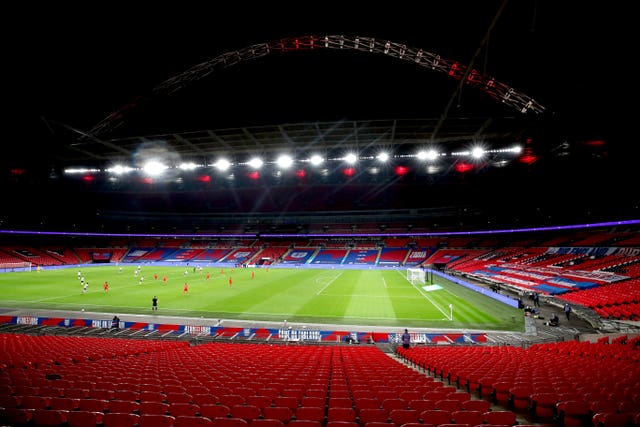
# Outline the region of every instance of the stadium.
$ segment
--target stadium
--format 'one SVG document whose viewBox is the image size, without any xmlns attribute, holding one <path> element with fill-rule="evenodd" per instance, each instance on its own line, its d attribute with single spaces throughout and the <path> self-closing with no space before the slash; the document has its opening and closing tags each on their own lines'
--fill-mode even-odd
<svg viewBox="0 0 640 427">
<path fill-rule="evenodd" d="M 116 31 L 110 22 L 49 20 L 46 13 L 28 23 L 42 44 L 27 43 L 13 61 L 19 74 L 9 92 L 13 107 L 5 134 L 15 144 L 0 161 L 5 198 L 0 213 L 0 425 L 77 427 L 144 426 L 301 427 L 538 426 L 640 426 L 640 255 L 637 180 L 623 98 L 624 82 L 611 62 L 591 60 L 626 45 L 625 25 L 603 26 L 610 12 L 535 2 L 505 3 L 430 5 L 424 15 L 403 11 L 372 11 L 368 19 L 356 12 L 253 11 L 269 20 L 242 20 L 245 10 L 219 10 L 216 17 L 230 20 L 212 27 L 204 14 L 179 25 L 181 10 L 152 22 L 133 13 L 112 18 L 128 31 Z M 95 49 L 77 54 L 77 34 L 83 34 Z"/>
</svg>

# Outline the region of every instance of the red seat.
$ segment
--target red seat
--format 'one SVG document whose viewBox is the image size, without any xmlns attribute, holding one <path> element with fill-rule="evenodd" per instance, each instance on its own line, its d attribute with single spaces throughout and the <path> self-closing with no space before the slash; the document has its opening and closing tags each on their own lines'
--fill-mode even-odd
<svg viewBox="0 0 640 427">
<path fill-rule="evenodd" d="M 246 403 L 250 405 L 254 405 L 260 408 L 263 408 L 271 405 L 272 403 L 272 398 L 268 396 L 260 395 L 251 395 L 253 396 L 248 396 L 246 399 Z"/>
<path fill-rule="evenodd" d="M 440 400 L 436 401 L 435 406 L 436 409 L 445 410 L 451 412 L 458 411 L 462 409 L 462 401 L 449 399 L 443 399 L 445 400 Z"/>
<path fill-rule="evenodd" d="M 89 398 L 89 389 L 77 388 L 69 388 L 64 390 L 64 397 L 80 399 L 84 399 Z"/>
<path fill-rule="evenodd" d="M 430 400 L 422 399 L 417 399 L 409 401 L 408 405 L 408 409 L 413 409 L 419 411 L 417 412 L 421 412 L 428 409 L 435 409 L 435 402 Z"/>
<path fill-rule="evenodd" d="M 213 423 L 209 418 L 201 416 L 188 416 L 180 415 L 175 417 L 174 427 L 212 427 Z"/>
<path fill-rule="evenodd" d="M 215 404 L 219 403 L 219 400 L 217 396 L 210 394 L 193 394 L 192 396 L 192 400 L 194 404 L 202 405 L 203 404 Z"/>
<path fill-rule="evenodd" d="M 220 404 L 204 404 L 200 406 L 200 414 L 203 416 L 211 419 L 216 418 L 230 417 L 230 409 L 228 406 Z"/>
<path fill-rule="evenodd" d="M 321 427 L 322 425 L 320 421 L 308 420 L 291 420 L 288 425 L 288 427 Z"/>
<path fill-rule="evenodd" d="M 462 402 L 462 409 L 467 410 L 474 410 L 482 412 L 488 412 L 491 408 L 491 403 L 487 400 L 476 399 L 473 399 Z"/>
<path fill-rule="evenodd" d="M 275 419 L 264 418 L 260 419 L 252 419 L 249 423 L 249 427 L 284 427 L 285 425 L 281 420 Z"/>
<path fill-rule="evenodd" d="M 170 404 L 173 403 L 190 403 L 194 400 L 193 399 L 191 395 L 186 393 L 171 392 L 167 392 L 166 395 L 165 401 Z"/>
<path fill-rule="evenodd" d="M 349 421 L 353 422 L 356 421 L 356 413 L 354 408 L 350 407 L 329 407 L 327 410 L 327 421 Z"/>
<path fill-rule="evenodd" d="M 60 410 L 36 409 L 33 411 L 32 422 L 33 424 L 39 427 L 60 427 L 66 424 L 68 411 Z"/>
<path fill-rule="evenodd" d="M 121 389 L 114 391 L 114 399 L 117 400 L 121 400 L 138 401 L 140 398 L 140 393 L 136 391 L 130 390 L 119 390 Z"/>
<path fill-rule="evenodd" d="M 479 411 L 471 411 L 462 410 L 458 411 L 453 411 L 451 414 L 451 418 L 454 424 L 468 424 L 472 426 L 478 425 L 483 423 L 484 419 L 483 413 Z"/>
<path fill-rule="evenodd" d="M 386 410 L 381 408 L 373 409 L 375 408 L 367 408 L 359 411 L 358 415 L 359 419 L 361 425 L 365 425 L 370 422 L 388 422 L 389 418 Z"/>
<path fill-rule="evenodd" d="M 248 427 L 248 422 L 240 418 L 212 418 L 212 427 Z"/>
<path fill-rule="evenodd" d="M 234 405 L 230 407 L 231 412 L 231 416 L 235 418 L 240 418 L 248 421 L 252 419 L 258 418 L 262 416 L 262 412 L 260 408 L 254 405 L 237 404 L 239 405 Z"/>
<path fill-rule="evenodd" d="M 72 411 L 77 409 L 79 404 L 79 399 L 74 399 L 62 397 L 52 397 L 49 405 L 50 409 Z"/>
<path fill-rule="evenodd" d="M 10 426 L 17 426 L 21 427 L 24 426 L 28 426 L 32 418 L 33 410 L 11 407 L 0 407 L 0 421 Z"/>
<path fill-rule="evenodd" d="M 104 415 L 102 412 L 82 411 L 71 411 L 67 413 L 67 427 L 95 427 L 102 424 Z"/>
<path fill-rule="evenodd" d="M 295 419 L 300 420 L 310 420 L 322 422 L 324 421 L 324 407 L 315 407 L 307 406 L 305 407 L 300 407 L 295 410 L 294 415 Z"/>
<path fill-rule="evenodd" d="M 269 406 L 262 409 L 263 414 L 264 418 L 275 419 L 280 419 L 283 423 L 287 424 L 291 419 L 293 414 L 291 409 L 287 407 L 281 406 Z"/>
<path fill-rule="evenodd" d="M 423 423 L 436 425 L 445 424 L 451 423 L 452 420 L 450 411 L 433 409 L 435 410 L 426 410 L 420 413 L 420 417 L 423 421 Z"/>
<path fill-rule="evenodd" d="M 393 423 L 394 423 L 398 426 L 408 423 L 415 423 L 419 421 L 420 417 L 420 412 L 416 410 L 410 409 L 394 409 L 389 412 L 389 417 Z"/>
<path fill-rule="evenodd" d="M 634 413 L 626 412 L 627 413 L 607 412 L 601 412 L 593 415 L 592 419 L 593 427 L 635 427 L 634 422 Z"/>
<path fill-rule="evenodd" d="M 138 427 L 174 427 L 175 417 L 169 415 L 155 414 L 141 414 L 138 423 Z"/>
<path fill-rule="evenodd" d="M 23 396 L 21 404 L 23 408 L 28 409 L 45 409 L 49 407 L 50 398 L 41 396 Z"/>
<path fill-rule="evenodd" d="M 200 411 L 199 405 L 188 403 L 175 402 L 169 404 L 169 414 L 175 417 L 184 415 L 189 416 L 193 416 L 197 415 Z"/>
<path fill-rule="evenodd" d="M 134 413 L 139 412 L 139 408 L 140 404 L 136 401 L 122 400 L 112 400 L 107 402 L 108 406 L 108 411 L 112 413 Z"/>
<path fill-rule="evenodd" d="M 139 406 L 139 411 L 140 415 L 147 414 L 164 415 L 168 414 L 169 410 L 169 404 L 160 402 L 141 402 Z"/>
<path fill-rule="evenodd" d="M 509 411 L 503 411 L 497 410 L 495 411 L 487 411 L 483 413 L 484 423 L 489 424 L 510 425 L 515 425 L 517 417 L 515 412 Z"/>
<path fill-rule="evenodd" d="M 10 396 L 4 395 L 0 395 L 0 407 L 7 408 L 13 408 L 18 407 L 20 406 L 22 401 L 21 397 L 9 395 Z"/>
<path fill-rule="evenodd" d="M 382 408 L 386 409 L 387 411 L 388 412 L 395 409 L 407 409 L 407 402 L 402 399 L 398 398 L 387 398 L 389 399 L 384 399 L 381 403 Z"/>
<path fill-rule="evenodd" d="M 78 409 L 83 411 L 98 412 L 105 412 L 108 408 L 108 401 L 100 399 L 80 399 L 78 402 Z"/>
<path fill-rule="evenodd" d="M 589 406 L 586 402 L 580 401 L 564 401 L 556 403 L 556 406 L 558 415 L 564 427 L 581 427 L 587 424 L 591 417 Z"/>
<path fill-rule="evenodd" d="M 556 411 L 557 395 L 554 393 L 535 393 L 531 395 L 531 403 L 532 405 L 534 418 L 537 420 L 549 421 L 553 419 L 556 415 Z"/>
</svg>

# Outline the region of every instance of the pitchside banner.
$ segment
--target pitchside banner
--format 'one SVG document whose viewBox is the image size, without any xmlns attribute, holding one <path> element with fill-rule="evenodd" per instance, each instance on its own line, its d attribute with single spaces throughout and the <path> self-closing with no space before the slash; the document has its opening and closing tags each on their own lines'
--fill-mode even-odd
<svg viewBox="0 0 640 427">
<path fill-rule="evenodd" d="M 39 325 L 69 327 L 88 327 L 108 330 L 113 329 L 113 334 L 126 329 L 161 332 L 163 336 L 171 334 L 181 335 L 186 334 L 201 336 L 210 336 L 239 341 L 248 341 L 255 340 L 261 342 L 270 340 L 300 343 L 307 342 L 326 342 L 343 341 L 346 336 L 354 337 L 360 343 L 383 343 L 396 342 L 401 334 L 397 332 L 380 332 L 308 329 L 304 327 L 287 329 L 277 328 L 256 328 L 195 325 L 158 324 L 153 323 L 120 321 L 118 331 L 112 328 L 111 319 L 47 318 L 32 316 L 0 316 L 0 323 L 10 323 L 24 325 Z M 414 343 L 479 343 L 486 342 L 486 333 L 463 334 L 459 333 L 414 333 Z M 109 335 L 101 334 L 104 338 Z"/>
</svg>

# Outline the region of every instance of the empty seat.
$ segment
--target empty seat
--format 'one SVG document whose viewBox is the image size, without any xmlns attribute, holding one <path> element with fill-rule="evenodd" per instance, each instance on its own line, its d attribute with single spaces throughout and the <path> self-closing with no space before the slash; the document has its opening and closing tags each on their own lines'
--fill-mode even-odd
<svg viewBox="0 0 640 427">
<path fill-rule="evenodd" d="M 103 427 L 134 427 L 138 425 L 138 419 L 141 417 L 137 414 L 127 414 L 119 412 L 120 413 L 106 413 L 102 418 L 102 423 Z"/>
<path fill-rule="evenodd" d="M 293 414 L 291 409 L 287 407 L 281 406 L 269 406 L 262 409 L 263 416 L 264 418 L 277 419 L 283 421 L 286 425 L 291 419 Z"/>
<path fill-rule="evenodd" d="M 102 412 L 82 411 L 71 411 L 67 413 L 67 427 L 97 427 L 98 425 L 102 425 L 103 419 L 104 414 Z"/>
<path fill-rule="evenodd" d="M 60 397 L 52 397 L 49 404 L 50 409 L 72 411 L 77 409 L 79 404 L 79 400 L 70 398 Z"/>
<path fill-rule="evenodd" d="M 320 421 L 308 420 L 291 420 L 288 425 L 288 427 L 321 427 L 322 425 Z"/>
<path fill-rule="evenodd" d="M 557 412 L 562 424 L 566 427 L 580 427 L 588 424 L 591 417 L 589 406 L 586 402 L 580 401 L 564 401 L 556 403 Z"/>
<path fill-rule="evenodd" d="M 294 415 L 295 419 L 300 420 L 311 420 L 315 421 L 324 422 L 324 411 L 325 411 L 324 407 L 318 407 L 306 406 L 304 407 L 299 407 L 295 410 Z"/>
<path fill-rule="evenodd" d="M 515 413 L 511 411 L 503 411 L 498 410 L 494 411 L 486 411 L 483 415 L 484 419 L 484 423 L 488 424 L 505 425 L 515 425 L 517 417 Z"/>
<path fill-rule="evenodd" d="M 454 424 L 468 424 L 472 426 L 478 425 L 483 423 L 484 419 L 484 414 L 479 411 L 474 411 L 461 410 L 457 411 L 453 411 L 451 414 L 451 418 Z"/>
<path fill-rule="evenodd" d="M 479 411 L 483 413 L 489 411 L 491 407 L 491 403 L 487 400 L 476 399 L 473 399 L 462 402 L 462 409 L 467 410 L 474 410 Z"/>
<path fill-rule="evenodd" d="M 41 396 L 23 396 L 21 404 L 23 408 L 28 409 L 45 409 L 49 407 L 50 398 Z"/>
<path fill-rule="evenodd" d="M 285 425 L 282 421 L 277 419 L 262 418 L 260 419 L 252 419 L 249 423 L 249 427 L 284 427 Z"/>
<path fill-rule="evenodd" d="M 211 419 L 213 427 L 248 427 L 248 423 L 246 420 L 239 418 L 215 418 Z"/>
<path fill-rule="evenodd" d="M 175 418 L 169 415 L 155 414 L 141 414 L 138 420 L 138 427 L 174 427 Z"/>
<path fill-rule="evenodd" d="M 183 415 L 193 416 L 197 415 L 200 411 L 199 405 L 191 403 L 174 402 L 169 404 L 169 414 L 175 417 Z"/>
<path fill-rule="evenodd" d="M 66 424 L 67 418 L 67 411 L 63 410 L 34 409 L 32 416 L 32 422 L 35 426 L 42 427 L 60 427 Z"/>
<path fill-rule="evenodd" d="M 80 399 L 78 402 L 78 409 L 83 411 L 98 412 L 105 412 L 108 408 L 108 402 L 110 401 L 99 399 Z"/>
<path fill-rule="evenodd" d="M 272 403 L 272 398 L 268 396 L 260 395 L 251 395 L 253 396 L 248 396 L 246 399 L 246 403 L 250 405 L 254 405 L 260 408 L 263 408 L 271 405 Z"/>
<path fill-rule="evenodd" d="M 626 412 L 627 413 L 607 412 L 601 412 L 593 415 L 592 419 L 593 427 L 635 427 L 638 425 L 634 423 L 634 413 Z"/>
<path fill-rule="evenodd" d="M 327 410 L 327 421 L 348 421 L 352 422 L 356 421 L 356 413 L 354 408 L 350 407 L 329 407 Z"/>
<path fill-rule="evenodd" d="M 211 427 L 213 424 L 209 418 L 201 416 L 188 416 L 180 415 L 175 417 L 174 427 Z"/>
<path fill-rule="evenodd" d="M 420 412 L 416 410 L 412 409 L 394 409 L 389 412 L 389 416 L 390 420 L 398 426 L 408 423 L 415 423 L 419 421 L 420 417 Z"/>
<path fill-rule="evenodd" d="M 230 407 L 231 415 L 232 417 L 244 419 L 244 420 L 248 421 L 252 419 L 262 417 L 262 412 L 260 408 L 254 405 L 248 405 L 240 404 L 238 405 L 234 405 Z"/>
<path fill-rule="evenodd" d="M 428 424 L 439 425 L 444 424 L 451 423 L 451 415 L 450 411 L 434 409 L 435 410 L 426 410 L 420 413 L 420 417 L 423 421 L 423 423 Z"/>
<path fill-rule="evenodd" d="M 112 400 L 107 402 L 108 404 L 108 411 L 111 413 L 134 413 L 139 412 L 139 408 L 140 404 L 136 401 L 122 400 Z"/>
<path fill-rule="evenodd" d="M 26 409 L 11 407 L 0 407 L 0 420 L 1 422 L 13 427 L 15 426 L 17 427 L 28 426 L 32 418 L 33 411 Z"/>
<path fill-rule="evenodd" d="M 217 396 L 210 394 L 193 394 L 192 396 L 192 400 L 194 404 L 202 405 L 203 404 L 215 404 L 219 403 L 219 400 Z"/>
<path fill-rule="evenodd" d="M 140 402 L 139 411 L 140 415 L 146 414 L 167 415 L 169 411 L 169 404 L 161 402 Z"/>
<path fill-rule="evenodd" d="M 205 417 L 211 418 L 211 419 L 215 418 L 230 417 L 230 409 L 228 406 L 220 404 L 201 404 L 200 407 L 200 414 Z"/>
<path fill-rule="evenodd" d="M 358 414 L 359 420 L 361 425 L 365 425 L 370 422 L 388 422 L 389 418 L 386 410 L 381 408 L 366 408 L 359 411 Z"/>
</svg>

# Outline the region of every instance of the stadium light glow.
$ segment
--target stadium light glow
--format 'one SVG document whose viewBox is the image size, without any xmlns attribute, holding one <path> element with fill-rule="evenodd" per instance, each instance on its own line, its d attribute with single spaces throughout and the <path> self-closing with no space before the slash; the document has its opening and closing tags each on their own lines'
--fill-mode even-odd
<svg viewBox="0 0 640 427">
<path fill-rule="evenodd" d="M 290 168 L 293 163 L 293 159 L 288 155 L 282 155 L 277 158 L 276 163 L 280 168 L 285 169 Z"/>
<path fill-rule="evenodd" d="M 475 159 L 481 159 L 485 154 L 485 150 L 481 147 L 474 147 L 471 151 L 471 156 Z"/>
<path fill-rule="evenodd" d="M 191 162 L 183 162 L 185 163 L 181 163 L 178 167 L 179 169 L 189 171 L 189 170 L 193 170 L 197 168 L 197 166 L 195 163 Z"/>
<path fill-rule="evenodd" d="M 222 159 L 218 159 L 214 164 L 214 167 L 221 171 L 225 171 L 229 169 L 231 165 L 231 164 L 227 159 L 223 158 L 220 158 Z"/>
<path fill-rule="evenodd" d="M 256 169 L 260 169 L 263 165 L 264 164 L 263 160 L 257 157 L 253 157 L 255 158 L 250 159 L 248 163 L 247 163 L 251 168 Z"/>
<path fill-rule="evenodd" d="M 150 160 L 144 164 L 143 169 L 144 173 L 149 176 L 158 176 L 162 174 L 168 167 L 160 162 L 154 160 Z"/>
<path fill-rule="evenodd" d="M 116 175 L 122 175 L 130 172 L 134 170 L 134 168 L 122 165 L 116 165 L 112 167 L 107 169 L 106 168 L 106 172 L 112 173 Z"/>
<path fill-rule="evenodd" d="M 348 163 L 348 164 L 352 164 L 356 163 L 357 159 L 357 156 L 353 153 L 349 153 L 344 157 L 344 161 Z"/>
<path fill-rule="evenodd" d="M 324 162 L 324 158 L 319 155 L 315 154 L 317 155 L 312 155 L 310 159 L 309 158 L 310 163 L 314 166 L 318 166 Z"/>
<path fill-rule="evenodd" d="M 388 153 L 386 152 L 382 152 L 377 155 L 377 159 L 381 162 L 386 162 L 388 161 L 390 157 Z"/>
</svg>

